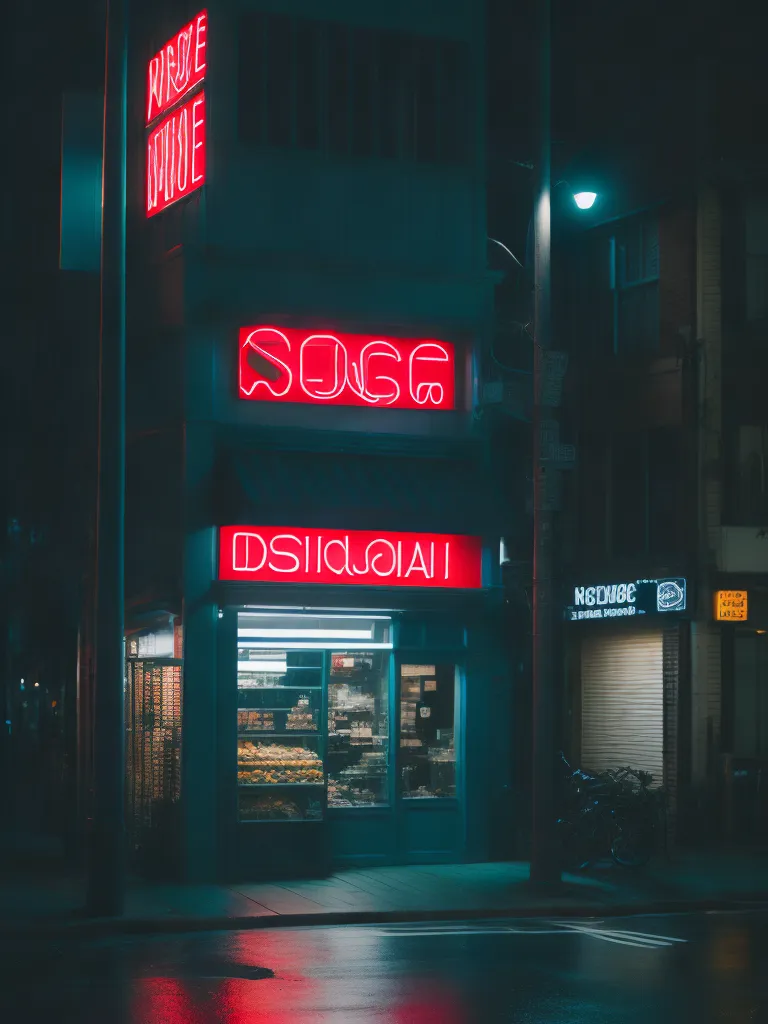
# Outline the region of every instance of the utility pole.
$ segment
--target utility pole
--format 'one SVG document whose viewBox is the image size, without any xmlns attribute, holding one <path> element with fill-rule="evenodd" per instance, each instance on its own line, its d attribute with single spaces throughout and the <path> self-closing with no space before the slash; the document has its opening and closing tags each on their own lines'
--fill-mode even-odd
<svg viewBox="0 0 768 1024">
<path fill-rule="evenodd" d="M 95 683 L 92 750 L 93 754 L 88 845 L 87 910 L 93 916 L 117 916 L 123 913 L 125 880 L 124 773 L 124 706 L 123 702 L 125 437 L 125 345 L 127 43 L 127 0 L 107 0 L 103 140 L 99 412 L 98 463 Z"/>
<path fill-rule="evenodd" d="M 560 883 L 560 870 L 554 846 L 555 801 L 554 796 L 554 654 L 553 575 L 554 475 L 557 471 L 552 461 L 546 460 L 543 433 L 546 421 L 552 419 L 554 411 L 543 403 L 548 399 L 545 385 L 546 353 L 552 348 L 550 271 L 551 229 L 551 0 L 537 0 L 537 74 L 536 89 L 538 141 L 535 167 L 534 226 L 534 323 L 533 488 L 533 549 L 532 752 L 532 820 L 531 885 L 538 890 L 552 888 Z"/>
</svg>

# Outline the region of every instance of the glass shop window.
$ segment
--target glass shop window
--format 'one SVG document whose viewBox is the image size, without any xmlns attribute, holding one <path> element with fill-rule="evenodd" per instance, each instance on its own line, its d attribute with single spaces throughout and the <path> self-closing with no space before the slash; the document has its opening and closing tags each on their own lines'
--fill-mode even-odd
<svg viewBox="0 0 768 1024">
<path fill-rule="evenodd" d="M 317 821 L 324 817 L 326 807 L 356 807 L 388 804 L 389 685 L 393 627 L 389 616 L 333 612 L 300 612 L 247 609 L 238 612 L 237 661 L 237 769 L 239 821 Z"/>
<path fill-rule="evenodd" d="M 322 754 L 320 726 L 323 678 L 323 652 L 259 646 L 246 639 L 247 647 L 239 640 L 238 653 L 237 767 L 239 820 L 244 821 L 275 820 L 318 820 L 323 817 L 325 775 Z"/>
<path fill-rule="evenodd" d="M 328 807 L 383 806 L 389 804 L 388 781 L 389 717 L 388 694 L 390 654 L 386 651 L 331 652 L 328 694 Z"/>
<path fill-rule="evenodd" d="M 452 663 L 426 665 L 404 664 L 400 666 L 400 758 L 401 796 L 405 799 L 430 799 L 456 796 L 456 731 L 458 691 L 458 668 Z"/>
</svg>

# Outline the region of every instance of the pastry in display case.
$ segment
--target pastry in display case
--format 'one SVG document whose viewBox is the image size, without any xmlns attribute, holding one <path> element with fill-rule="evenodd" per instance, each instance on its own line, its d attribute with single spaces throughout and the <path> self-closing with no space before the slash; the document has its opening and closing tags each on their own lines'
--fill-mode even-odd
<svg viewBox="0 0 768 1024">
<path fill-rule="evenodd" d="M 318 723 L 322 706 L 323 653 L 253 648 L 240 646 L 238 650 L 237 770 L 239 821 L 286 821 L 319 820 L 323 817 L 325 774 Z"/>
<path fill-rule="evenodd" d="M 241 796 L 240 807 L 240 821 L 292 821 L 321 820 L 323 815 L 321 800 L 307 798 L 303 795 L 292 794 L 288 796 L 283 793 L 276 794 L 268 793 L 259 795 L 244 792 Z"/>
<path fill-rule="evenodd" d="M 389 652 L 332 653 L 328 697 L 328 806 L 335 807 L 383 806 L 389 802 L 388 781 L 389 746 Z"/>
</svg>

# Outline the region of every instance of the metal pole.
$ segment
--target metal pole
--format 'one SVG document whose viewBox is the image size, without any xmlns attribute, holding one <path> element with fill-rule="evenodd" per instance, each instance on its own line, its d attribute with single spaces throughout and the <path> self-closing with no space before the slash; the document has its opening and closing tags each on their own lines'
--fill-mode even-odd
<svg viewBox="0 0 768 1024">
<path fill-rule="evenodd" d="M 127 0 L 107 0 L 104 115 L 102 216 L 97 541 L 96 626 L 92 801 L 89 825 L 87 895 L 87 911 L 98 916 L 117 916 L 123 912 L 125 880 L 124 781 L 124 716 L 123 695 L 125 435 L 125 310 L 127 38 Z"/>
<path fill-rule="evenodd" d="M 533 448 L 533 625 L 532 678 L 533 795 L 531 869 L 531 884 L 538 889 L 551 887 L 560 883 L 560 871 L 554 848 L 554 760 L 554 625 L 552 599 L 553 534 L 552 463 L 544 461 L 542 429 L 545 420 L 552 418 L 553 411 L 545 406 L 544 355 L 551 347 L 550 249 L 551 231 L 550 189 L 551 161 L 551 77 L 550 0 L 537 0 L 537 44 L 538 62 L 537 99 L 538 157 L 535 167 L 536 182 L 534 214 L 534 282 L 535 286 Z"/>
</svg>

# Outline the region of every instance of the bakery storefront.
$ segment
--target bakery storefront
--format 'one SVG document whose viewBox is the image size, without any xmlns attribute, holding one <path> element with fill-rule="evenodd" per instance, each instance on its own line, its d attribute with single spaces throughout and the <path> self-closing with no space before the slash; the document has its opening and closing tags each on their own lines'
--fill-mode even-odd
<svg viewBox="0 0 768 1024">
<path fill-rule="evenodd" d="M 687 581 L 682 577 L 669 577 L 572 586 L 566 611 L 566 657 L 568 682 L 566 708 L 570 757 L 587 771 L 598 772 L 627 765 L 651 773 L 655 783 L 674 791 L 677 775 L 677 717 L 680 664 L 681 628 L 688 609 Z"/>
<path fill-rule="evenodd" d="M 504 739 L 487 740 L 491 717 L 509 712 L 501 675 L 493 676 L 487 602 L 489 565 L 481 538 L 457 535 L 265 527 L 223 527 L 219 530 L 220 812 L 225 875 L 263 877 L 289 873 L 318 873 L 339 865 L 453 861 L 488 858 L 494 785 L 505 775 L 492 758 L 503 755 Z"/>
</svg>

